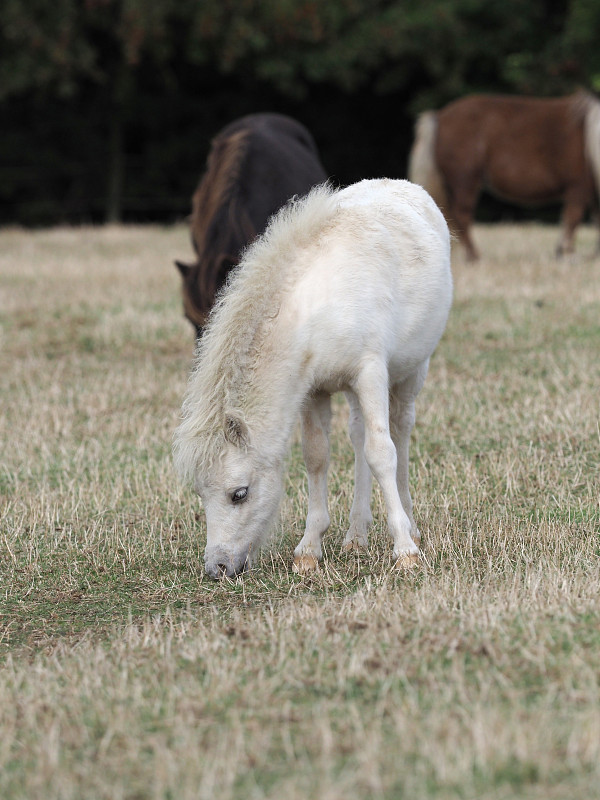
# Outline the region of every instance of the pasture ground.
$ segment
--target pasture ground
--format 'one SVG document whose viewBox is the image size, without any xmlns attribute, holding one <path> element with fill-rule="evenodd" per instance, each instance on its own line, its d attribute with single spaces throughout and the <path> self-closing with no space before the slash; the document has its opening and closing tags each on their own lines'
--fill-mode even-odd
<svg viewBox="0 0 600 800">
<path fill-rule="evenodd" d="M 183 319 L 173 258 L 190 256 L 185 227 L 119 227 L 0 232 L 0 427 L 0 796 L 6 800 L 269 798 L 339 800 L 414 798 L 600 798 L 600 260 L 586 259 L 596 243 L 591 228 L 578 233 L 578 260 L 558 262 L 552 257 L 557 231 L 551 227 L 497 225 L 474 230 L 485 259 L 471 267 L 454 252 L 455 303 L 418 406 L 411 455 L 411 484 L 426 557 L 423 566 L 407 574 L 393 573 L 380 496 L 374 489 L 375 523 L 368 555 L 342 555 L 339 551 L 352 494 L 352 456 L 345 428 L 345 405 L 336 401 L 330 486 L 332 521 L 322 571 L 309 579 L 291 573 L 290 564 L 306 510 L 306 482 L 297 440 L 292 449 L 280 525 L 257 570 L 238 580 L 212 583 L 202 575 L 203 521 L 197 501 L 172 475 L 170 447 L 192 354 L 192 329 Z"/>
</svg>

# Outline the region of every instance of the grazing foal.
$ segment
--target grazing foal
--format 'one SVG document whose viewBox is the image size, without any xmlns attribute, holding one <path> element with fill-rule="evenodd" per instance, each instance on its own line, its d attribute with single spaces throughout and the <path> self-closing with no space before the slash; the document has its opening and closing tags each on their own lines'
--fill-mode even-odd
<svg viewBox="0 0 600 800">
<path fill-rule="evenodd" d="M 399 180 L 370 180 L 336 191 L 325 185 L 285 207 L 247 251 L 216 304 L 198 348 L 196 365 L 191 375 L 174 444 L 175 464 L 181 476 L 193 484 L 202 500 L 207 522 L 206 569 L 211 577 L 234 576 L 248 567 L 272 524 L 279 505 L 285 460 L 297 418 L 301 414 L 303 451 L 308 475 L 309 498 L 305 532 L 295 551 L 295 569 L 313 571 L 322 557 L 322 537 L 329 525 L 326 478 L 329 458 L 330 394 L 343 390 L 350 404 L 350 433 L 355 452 L 355 494 L 344 544 L 347 548 L 365 547 L 371 518 L 370 504 L 371 472 L 382 487 L 393 551 L 399 567 L 418 560 L 420 536 L 413 517 L 408 478 L 409 440 L 415 417 L 415 399 L 425 380 L 430 358 L 444 330 L 451 303 L 450 242 L 448 228 L 438 207 L 421 187 Z"/>
</svg>

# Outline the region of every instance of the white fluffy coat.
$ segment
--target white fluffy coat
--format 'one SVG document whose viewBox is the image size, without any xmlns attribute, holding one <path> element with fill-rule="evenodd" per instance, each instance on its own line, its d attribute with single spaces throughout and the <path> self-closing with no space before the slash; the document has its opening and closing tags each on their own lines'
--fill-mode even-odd
<svg viewBox="0 0 600 800">
<path fill-rule="evenodd" d="M 408 484 L 408 442 L 414 421 L 414 400 L 424 381 L 430 357 L 444 330 L 452 298 L 449 231 L 440 211 L 425 190 L 404 180 L 364 180 L 338 192 L 325 185 L 290 203 L 272 219 L 265 233 L 249 248 L 216 305 L 198 349 L 174 443 L 175 465 L 183 478 L 193 483 L 202 498 L 207 518 L 206 569 L 214 577 L 237 574 L 247 566 L 277 513 L 285 457 L 298 413 L 302 415 L 303 446 L 309 481 L 309 507 L 305 534 L 295 552 L 297 569 L 311 569 L 321 557 L 321 538 L 329 523 L 326 486 L 331 392 L 344 391 L 350 403 L 350 431 L 356 454 L 356 485 L 349 529 L 344 542 L 347 547 L 364 546 L 371 517 L 369 507 L 371 472 L 382 486 L 396 558 L 416 556 L 419 533 L 414 523 Z"/>
</svg>

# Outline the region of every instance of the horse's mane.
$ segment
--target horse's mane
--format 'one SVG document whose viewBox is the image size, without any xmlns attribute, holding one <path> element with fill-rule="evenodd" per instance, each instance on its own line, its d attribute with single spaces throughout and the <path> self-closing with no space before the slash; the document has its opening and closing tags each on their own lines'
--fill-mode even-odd
<svg viewBox="0 0 600 800">
<path fill-rule="evenodd" d="M 208 325 L 199 341 L 182 411 L 182 420 L 174 436 L 174 457 L 176 468 L 184 480 L 191 481 L 197 469 L 208 470 L 222 448 L 228 433 L 226 419 L 236 418 L 246 422 L 245 404 L 255 365 L 268 327 L 279 311 L 281 297 L 305 262 L 297 256 L 318 240 L 320 233 L 330 226 L 336 207 L 334 189 L 326 183 L 315 187 L 304 199 L 293 198 L 270 221 L 264 233 L 249 246 L 237 268 L 231 272 L 225 290 L 219 295 L 210 315 Z"/>
<path fill-rule="evenodd" d="M 213 142 L 207 161 L 207 167 L 202 179 L 192 198 L 192 214 L 194 223 L 194 233 L 197 248 L 201 251 L 209 245 L 209 240 L 218 229 L 217 218 L 232 200 L 239 190 L 239 180 L 241 165 L 247 153 L 250 131 L 241 130 L 224 137 L 217 137 Z"/>
<path fill-rule="evenodd" d="M 206 170 L 192 198 L 192 237 L 194 246 L 199 256 L 199 265 L 204 268 L 194 271 L 200 297 L 213 297 L 216 291 L 218 275 L 206 270 L 207 265 L 216 269 L 221 256 L 235 257 L 241 244 L 251 238 L 255 234 L 247 213 L 240 201 L 240 177 L 243 164 L 247 156 L 251 131 L 241 130 L 226 136 L 219 136 L 214 139 L 207 161 Z M 233 247 L 230 243 L 232 234 L 241 243 Z"/>
</svg>

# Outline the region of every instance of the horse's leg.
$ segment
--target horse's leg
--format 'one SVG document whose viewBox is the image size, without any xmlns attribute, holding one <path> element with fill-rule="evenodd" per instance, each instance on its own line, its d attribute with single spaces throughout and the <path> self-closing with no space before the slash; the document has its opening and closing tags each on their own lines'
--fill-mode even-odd
<svg viewBox="0 0 600 800">
<path fill-rule="evenodd" d="M 390 434 L 389 413 L 389 394 L 387 365 L 383 362 L 371 360 L 362 366 L 354 386 L 363 414 L 365 429 L 365 457 L 373 473 L 381 487 L 387 512 L 389 533 L 394 542 L 393 553 L 397 560 L 397 567 L 408 566 L 418 561 L 419 550 L 411 536 L 411 522 L 404 508 L 398 491 L 397 478 L 397 457 L 396 448 Z"/>
<path fill-rule="evenodd" d="M 303 454 L 307 470 L 309 495 L 308 500 L 308 510 L 304 535 L 294 551 L 294 570 L 300 572 L 310 572 L 317 568 L 317 563 L 322 557 L 322 537 L 330 523 L 327 501 L 327 473 L 329 462 L 329 436 L 331 416 L 330 396 L 325 393 L 319 393 L 308 398 L 301 412 Z"/>
<path fill-rule="evenodd" d="M 401 383 L 393 386 L 390 392 L 390 432 L 396 448 L 397 456 L 397 485 L 402 504 L 411 524 L 411 536 L 416 543 L 420 544 L 421 536 L 413 517 L 413 506 L 409 488 L 409 450 L 410 438 L 415 420 L 415 399 L 422 387 L 427 373 L 428 362 L 426 362 L 415 375 Z"/>
<path fill-rule="evenodd" d="M 586 203 L 580 196 L 580 191 L 568 192 L 565 194 L 565 199 L 561 219 L 561 234 L 556 249 L 556 257 L 573 254 L 574 250 L 574 237 L 576 228 L 582 221 L 585 214 L 586 207 Z"/>
<path fill-rule="evenodd" d="M 473 241 L 470 231 L 480 190 L 480 182 L 478 176 L 462 176 L 459 180 L 453 181 L 453 185 L 449 185 L 449 215 L 451 219 L 451 224 L 458 236 L 466 251 L 466 257 L 469 262 L 473 262 L 479 260 L 479 253 Z"/>
<path fill-rule="evenodd" d="M 367 548 L 368 542 L 368 529 L 372 522 L 372 516 L 370 507 L 371 491 L 371 472 L 365 457 L 365 434 L 363 417 L 356 395 L 352 392 L 346 392 L 346 397 L 350 407 L 349 426 L 349 431 L 354 450 L 355 460 L 355 481 L 354 496 L 350 514 L 349 527 L 343 542 L 343 549 L 350 550 Z"/>
<path fill-rule="evenodd" d="M 597 230 L 598 236 L 596 247 L 593 252 L 591 257 L 596 258 L 600 256 L 600 208 L 594 206 L 591 212 L 592 220 Z"/>
</svg>

